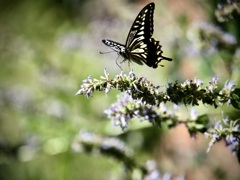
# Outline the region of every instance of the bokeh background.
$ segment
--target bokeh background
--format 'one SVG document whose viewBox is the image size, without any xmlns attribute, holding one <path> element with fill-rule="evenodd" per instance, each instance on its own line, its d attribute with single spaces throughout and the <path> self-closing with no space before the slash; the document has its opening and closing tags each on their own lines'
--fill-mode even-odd
<svg viewBox="0 0 240 180">
<path fill-rule="evenodd" d="M 56 179 L 60 180 L 83 179 L 119 179 L 124 172 L 120 163 L 108 157 L 75 152 L 70 148 L 74 138 L 79 131 L 84 130 L 108 136 L 120 137 L 130 147 L 134 149 L 135 157 L 139 163 L 144 164 L 149 158 L 157 161 L 160 172 L 173 174 L 175 176 L 187 174 L 187 179 L 240 179 L 239 165 L 237 159 L 225 146 L 224 142 L 217 143 L 207 155 L 208 142 L 202 134 L 198 134 L 196 139 L 192 139 L 183 125 L 170 130 L 154 127 L 149 124 L 137 120 L 129 125 L 129 129 L 123 133 L 119 127 L 114 127 L 103 112 L 116 100 L 117 91 L 113 91 L 107 96 L 103 93 L 96 93 L 89 99 L 83 96 L 75 96 L 83 80 L 89 75 L 99 78 L 106 67 L 112 77 L 121 72 L 116 63 L 117 53 L 110 53 L 102 55 L 98 51 L 106 52 L 110 50 L 100 41 L 105 38 L 125 43 L 128 32 L 135 18 L 141 9 L 152 1 L 146 0 L 45 0 L 38 1 L 27 0 L 0 0 L 0 179 L 48 180 Z M 206 84 L 215 76 L 219 77 L 220 84 L 224 85 L 226 80 L 232 80 L 239 83 L 239 59 L 232 61 L 234 52 L 211 47 L 201 50 L 196 28 L 201 27 L 208 23 L 220 26 L 223 30 L 232 34 L 237 45 L 240 37 L 239 29 L 234 19 L 224 23 L 217 22 L 214 11 L 220 1 L 196 0 L 155 0 L 154 27 L 154 38 L 160 40 L 165 56 L 173 58 L 173 62 L 163 62 L 164 68 L 160 67 L 155 69 L 135 64 L 130 64 L 137 76 L 144 76 L 156 84 L 164 87 L 168 82 L 181 81 L 198 77 Z M 218 109 L 202 106 L 195 107 L 199 114 L 208 113 L 214 119 L 221 118 L 222 111 L 229 114 L 233 119 L 239 117 L 239 112 L 225 106 Z M 191 107 L 182 106 L 178 112 L 181 119 L 189 117 Z M 122 64 L 124 71 L 129 72 L 128 63 Z"/>
</svg>

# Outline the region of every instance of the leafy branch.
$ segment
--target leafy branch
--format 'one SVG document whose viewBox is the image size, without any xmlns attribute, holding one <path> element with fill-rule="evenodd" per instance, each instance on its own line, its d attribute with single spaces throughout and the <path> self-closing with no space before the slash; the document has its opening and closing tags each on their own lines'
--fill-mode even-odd
<svg viewBox="0 0 240 180">
<path fill-rule="evenodd" d="M 236 102 L 234 106 L 235 108 L 240 109 L 238 103 L 237 103 L 239 95 L 239 89 L 235 89 L 235 84 L 231 81 L 226 82 L 224 87 L 221 89 L 217 89 L 218 78 L 214 77 L 210 82 L 209 80 L 209 86 L 203 87 L 203 83 L 200 79 L 188 80 L 181 84 L 176 81 L 175 83 L 169 83 L 166 88 L 166 92 L 159 91 L 159 86 L 155 85 L 144 77 L 137 77 L 132 70 L 126 75 L 123 71 L 113 79 L 110 79 L 108 71 L 105 68 L 104 72 L 104 76 L 101 76 L 100 79 L 92 78 L 92 76 L 88 76 L 88 78 L 84 80 L 81 87 L 76 94 L 77 95 L 87 94 L 86 95 L 88 99 L 94 91 L 105 91 L 105 94 L 108 94 L 112 89 L 116 89 L 122 92 L 126 91 L 134 100 L 141 100 L 142 102 L 150 105 L 159 106 L 161 102 L 171 102 L 176 104 L 183 103 L 186 105 L 198 106 L 200 101 L 204 104 L 212 105 L 216 108 L 226 103 L 229 105 L 231 104 L 231 100 L 235 100 Z"/>
<path fill-rule="evenodd" d="M 115 126 L 119 126 L 124 130 L 127 126 L 129 121 L 135 117 L 141 120 L 147 120 L 154 125 L 161 126 L 162 122 L 170 128 L 172 128 L 181 123 L 185 124 L 190 134 L 194 135 L 198 132 L 205 133 L 206 136 L 212 139 L 209 145 L 209 148 L 216 142 L 223 138 L 224 138 L 228 146 L 235 146 L 230 150 L 237 152 L 239 151 L 239 133 L 235 132 L 239 130 L 237 123 L 233 120 L 229 121 L 223 120 L 226 126 L 232 127 L 236 131 L 234 132 L 221 128 L 216 130 L 216 125 L 214 130 L 210 128 L 209 119 L 207 115 L 197 116 L 193 109 L 190 111 L 190 119 L 186 120 L 179 120 L 178 116 L 172 111 L 167 109 L 165 105 L 166 102 L 173 102 L 176 109 L 178 104 L 182 103 L 186 105 L 198 106 L 201 101 L 204 104 L 210 105 L 216 108 L 225 104 L 229 106 L 231 105 L 237 109 L 240 109 L 240 90 L 236 88 L 234 82 L 228 80 L 222 88 L 218 88 L 218 78 L 214 77 L 208 84 L 207 86 L 203 87 L 203 83 L 200 79 L 188 80 L 182 83 L 177 82 L 167 84 L 165 92 L 159 90 L 159 86 L 157 86 L 145 78 L 136 76 L 132 70 L 126 75 L 123 71 L 113 79 L 110 79 L 108 71 L 105 68 L 104 75 L 99 78 L 101 79 L 93 79 L 91 75 L 84 81 L 76 95 L 81 95 L 85 94 L 88 99 L 96 91 L 104 91 L 107 95 L 113 88 L 123 92 L 118 98 L 117 102 L 111 105 L 109 109 L 104 110 L 108 117 L 112 121 Z"/>
</svg>

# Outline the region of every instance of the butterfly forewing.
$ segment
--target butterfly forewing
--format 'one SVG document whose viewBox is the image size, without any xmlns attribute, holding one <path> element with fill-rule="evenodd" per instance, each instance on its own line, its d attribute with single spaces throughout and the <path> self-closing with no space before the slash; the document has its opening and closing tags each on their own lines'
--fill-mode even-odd
<svg viewBox="0 0 240 180">
<path fill-rule="evenodd" d="M 153 14 L 155 6 L 155 4 L 154 3 L 150 3 L 142 9 L 136 18 L 129 32 L 126 42 L 126 47 L 131 47 L 133 44 L 138 42 L 141 41 L 145 42 L 145 41 L 150 39 L 153 33 Z"/>
</svg>

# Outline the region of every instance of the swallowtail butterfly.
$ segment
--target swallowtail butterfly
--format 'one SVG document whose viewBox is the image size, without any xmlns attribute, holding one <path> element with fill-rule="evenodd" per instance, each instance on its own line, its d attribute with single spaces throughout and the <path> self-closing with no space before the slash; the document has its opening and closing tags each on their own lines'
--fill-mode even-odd
<svg viewBox="0 0 240 180">
<path fill-rule="evenodd" d="M 119 43 L 111 40 L 103 39 L 102 41 L 103 43 L 111 48 L 124 58 L 123 62 L 124 61 L 129 60 L 141 65 L 144 63 L 150 67 L 155 68 L 157 68 L 159 63 L 163 60 L 172 61 L 172 59 L 167 57 L 162 56 L 163 51 L 161 49 L 162 46 L 159 43 L 159 41 L 156 41 L 152 36 L 154 30 L 153 27 L 153 16 L 155 5 L 154 3 L 149 3 L 151 4 L 146 5 L 140 12 L 133 23 L 128 35 L 125 45 Z"/>
</svg>

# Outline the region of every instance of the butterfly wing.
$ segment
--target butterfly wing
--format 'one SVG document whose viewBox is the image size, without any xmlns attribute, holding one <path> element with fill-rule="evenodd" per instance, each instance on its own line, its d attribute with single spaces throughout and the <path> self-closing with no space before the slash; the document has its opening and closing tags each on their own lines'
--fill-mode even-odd
<svg viewBox="0 0 240 180">
<path fill-rule="evenodd" d="M 136 18 L 130 30 L 127 38 L 126 43 L 125 57 L 141 65 L 143 64 L 143 62 L 150 67 L 156 68 L 158 67 L 158 63 L 162 60 L 166 60 L 170 61 L 173 59 L 162 56 L 162 53 L 161 46 L 158 41 L 157 41 L 152 38 L 151 39 L 153 32 L 153 15 L 155 7 L 155 3 L 150 3 L 142 9 Z"/>
<path fill-rule="evenodd" d="M 159 43 L 159 41 L 157 41 L 153 38 L 150 38 L 149 42 L 148 43 L 148 55 L 146 59 L 146 62 L 145 63 L 150 67 L 156 68 L 158 67 L 158 63 L 159 63 L 163 60 L 172 61 L 172 59 L 164 56 L 162 56 L 163 51 L 161 49 L 162 46 Z"/>
<path fill-rule="evenodd" d="M 132 47 L 138 43 L 140 41 L 146 42 L 147 41 L 150 39 L 153 33 L 153 16 L 155 5 L 154 3 L 150 3 L 142 9 L 136 18 L 129 32 L 126 42 L 126 47 Z"/>
</svg>

